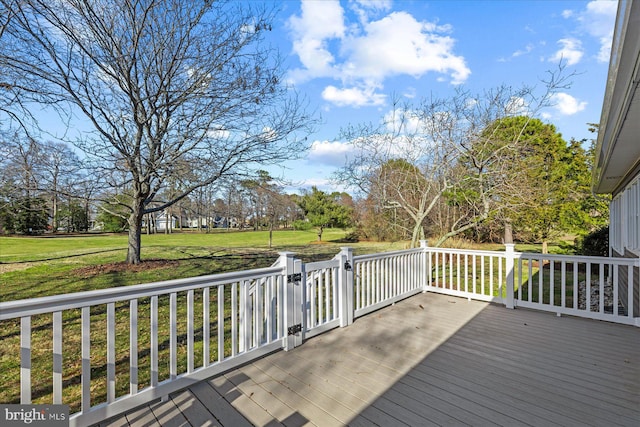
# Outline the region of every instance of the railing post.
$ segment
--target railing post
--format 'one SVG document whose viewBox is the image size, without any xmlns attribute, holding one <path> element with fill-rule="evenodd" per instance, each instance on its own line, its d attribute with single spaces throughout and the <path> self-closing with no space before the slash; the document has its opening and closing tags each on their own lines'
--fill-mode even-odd
<svg viewBox="0 0 640 427">
<path fill-rule="evenodd" d="M 340 327 L 350 326 L 353 322 L 354 316 L 354 272 L 353 249 L 349 247 L 342 247 L 340 254 L 340 279 L 339 286 L 340 304 L 339 306 L 340 310 L 339 314 L 340 318 Z"/>
<path fill-rule="evenodd" d="M 429 246 L 427 240 L 420 240 L 420 247 L 423 249 L 422 254 L 422 260 L 420 268 L 420 275 L 422 282 L 422 292 L 425 293 L 428 291 L 428 287 L 431 282 L 430 277 L 431 270 L 430 265 Z"/>
<path fill-rule="evenodd" d="M 284 278 L 285 282 L 284 301 L 283 305 L 284 309 L 285 332 L 286 336 L 283 339 L 283 347 L 286 352 L 302 344 L 302 324 L 303 308 L 301 278 L 301 261 L 294 259 L 294 253 L 290 252 L 279 252 L 280 257 L 279 262 L 284 268 Z"/>
<path fill-rule="evenodd" d="M 514 268 L 515 262 L 514 250 L 515 244 L 511 243 L 505 243 L 505 247 L 506 249 L 505 253 L 506 269 L 506 299 L 505 304 L 506 308 L 513 309 L 514 307 L 514 294 L 515 272 Z"/>
</svg>

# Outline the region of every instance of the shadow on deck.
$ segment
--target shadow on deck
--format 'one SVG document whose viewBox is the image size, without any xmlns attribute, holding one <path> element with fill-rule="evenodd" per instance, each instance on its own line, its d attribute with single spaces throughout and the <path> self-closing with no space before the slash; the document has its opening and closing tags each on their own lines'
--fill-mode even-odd
<svg viewBox="0 0 640 427">
<path fill-rule="evenodd" d="M 428 293 L 415 296 L 359 319 L 352 325 L 316 337 L 290 352 L 280 351 L 225 374 L 171 395 L 167 401 L 152 404 L 100 425 L 105 426 L 255 426 L 422 425 L 496 425 L 637 426 L 640 419 L 640 328 L 521 309 L 509 310 L 501 306 L 442 295 Z"/>
</svg>

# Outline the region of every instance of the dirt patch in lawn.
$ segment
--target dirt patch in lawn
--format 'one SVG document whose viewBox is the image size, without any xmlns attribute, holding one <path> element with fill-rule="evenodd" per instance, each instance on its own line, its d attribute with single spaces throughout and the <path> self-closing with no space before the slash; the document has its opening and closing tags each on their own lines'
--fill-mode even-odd
<svg viewBox="0 0 640 427">
<path fill-rule="evenodd" d="M 180 265 L 179 261 L 171 260 L 146 260 L 141 263 L 133 265 L 125 262 L 119 262 L 83 267 L 74 270 L 74 272 L 77 276 L 84 277 L 90 277 L 103 274 L 126 272 L 137 272 L 153 270 L 163 268 L 167 268 L 176 267 Z"/>
<path fill-rule="evenodd" d="M 22 263 L 14 263 L 0 264 L 0 274 L 9 273 L 9 272 L 18 271 L 24 270 L 36 264 L 32 262 L 24 262 Z"/>
</svg>

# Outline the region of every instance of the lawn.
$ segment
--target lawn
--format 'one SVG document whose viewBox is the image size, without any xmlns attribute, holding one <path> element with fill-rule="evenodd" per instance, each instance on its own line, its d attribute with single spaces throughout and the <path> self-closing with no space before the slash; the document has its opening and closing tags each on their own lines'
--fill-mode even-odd
<svg viewBox="0 0 640 427">
<path fill-rule="evenodd" d="M 142 257 L 144 261 L 140 266 L 127 266 L 123 261 L 126 255 L 127 235 L 100 235 L 28 237 L 0 237 L 0 301 L 6 301 L 166 280 L 270 266 L 278 257 L 278 252 L 289 251 L 305 261 L 327 260 L 337 254 L 342 246 L 351 246 L 357 254 L 405 248 L 405 243 L 344 243 L 344 230 L 328 230 L 323 234 L 324 242 L 318 242 L 314 231 L 278 231 L 273 233 L 273 247 L 268 247 L 268 232 L 240 232 L 184 233 L 142 235 Z M 50 315 L 32 316 L 32 395 L 34 403 L 50 403 L 52 398 L 52 319 Z M 64 383 L 63 402 L 70 405 L 72 413 L 79 410 L 80 389 L 79 360 L 77 356 L 81 352 L 80 310 L 68 310 L 63 313 L 64 344 L 63 349 Z M 0 323 L 0 369 L 3 386 L 0 390 L 0 403 L 18 403 L 20 386 L 19 348 L 20 344 L 20 321 L 15 319 Z M 104 306 L 92 307 L 91 326 L 92 402 L 97 403 L 105 400 L 106 339 L 105 335 L 106 313 Z M 128 337 L 129 305 L 116 303 L 116 345 L 117 395 L 128 393 Z M 150 338 L 145 319 L 149 318 L 150 300 L 146 298 L 138 301 L 139 333 L 139 387 L 149 385 L 150 359 L 149 352 Z M 160 356 L 159 376 L 161 380 L 168 377 L 168 351 L 169 323 L 159 324 Z M 178 296 L 178 326 L 179 342 L 183 343 L 186 332 L 186 294 L 181 292 Z M 217 336 L 217 296 L 213 292 L 210 299 L 211 311 L 211 337 Z M 229 354 L 230 330 L 225 330 L 225 349 L 218 349 L 214 339 L 211 343 L 211 362 L 216 361 L 219 351 Z M 159 299 L 159 319 L 169 319 L 169 309 L 167 297 Z M 178 350 L 179 371 L 184 371 L 186 362 L 186 347 L 181 344 Z M 196 363 L 201 364 L 202 341 L 196 341 Z M 194 309 L 201 313 L 203 303 L 201 294 L 196 294 Z M 225 291 L 225 307 L 229 306 L 230 293 Z M 201 318 L 196 332 L 202 334 Z M 231 313 L 225 312 L 225 320 Z"/>
<path fill-rule="evenodd" d="M 142 236 L 142 265 L 128 267 L 124 262 L 127 245 L 127 235 L 100 235 L 21 237 L 0 237 L 0 301 L 7 301 L 144 283 L 270 266 L 278 257 L 278 252 L 290 251 L 305 262 L 331 259 L 344 246 L 353 247 L 356 254 L 373 253 L 406 248 L 406 243 L 344 242 L 346 232 L 342 230 L 325 230 L 323 242 L 318 242 L 314 231 L 274 231 L 272 248 L 268 246 L 268 232 L 236 231 L 220 231 L 208 233 L 189 232 Z M 34 403 L 50 403 L 52 394 L 52 315 L 32 316 L 32 378 Z M 68 310 L 63 313 L 64 403 L 69 404 L 73 413 L 79 409 L 80 388 L 79 361 L 77 355 L 81 353 L 80 310 Z M 19 403 L 20 377 L 19 355 L 20 339 L 20 321 L 15 319 L 0 323 L 0 369 L 3 386 L 0 390 L 0 403 Z M 95 404 L 106 400 L 106 339 L 105 335 L 106 311 L 104 305 L 91 308 L 91 333 L 92 399 Z M 128 393 L 129 372 L 128 334 L 129 304 L 120 302 L 116 307 L 116 344 L 117 396 Z M 148 325 L 150 300 L 146 298 L 138 301 L 139 334 L 139 387 L 149 386 L 150 358 L 149 353 L 150 339 Z M 160 357 L 159 376 L 161 380 L 168 377 L 169 305 L 166 296 L 159 299 L 158 317 L 165 320 L 159 325 Z M 226 290 L 224 295 L 225 337 L 224 348 L 218 349 L 215 340 L 211 340 L 211 362 L 215 361 L 219 352 L 229 355 L 230 344 L 226 321 L 231 315 L 228 311 L 230 291 Z M 178 298 L 178 342 L 183 344 L 186 336 L 186 293 L 179 293 Z M 212 292 L 209 302 L 211 309 L 211 337 L 217 336 L 217 295 Z M 186 346 L 178 347 L 179 371 L 184 371 L 186 363 Z M 197 314 L 203 308 L 202 293 L 196 293 L 194 307 Z M 196 340 L 196 365 L 201 364 L 202 340 Z M 201 338 L 203 327 L 201 317 L 194 326 Z M 502 245 L 481 248 L 500 251 Z M 486 274 L 497 267 L 487 266 Z"/>
<path fill-rule="evenodd" d="M 329 259 L 339 252 L 341 246 L 352 246 L 357 253 L 370 253 L 402 248 L 405 243 L 347 243 L 343 241 L 346 232 L 338 229 L 324 232 L 324 242 L 318 242 L 314 231 L 276 231 L 273 235 L 273 246 L 268 248 L 268 232 L 225 232 L 199 233 L 195 232 L 147 235 L 142 235 L 142 257 L 145 262 L 139 267 L 127 267 L 123 262 L 126 256 L 127 235 L 90 235 L 66 237 L 0 237 L 0 301 L 6 301 L 166 280 L 270 266 L 277 259 L 279 251 L 292 251 L 305 261 Z"/>
</svg>

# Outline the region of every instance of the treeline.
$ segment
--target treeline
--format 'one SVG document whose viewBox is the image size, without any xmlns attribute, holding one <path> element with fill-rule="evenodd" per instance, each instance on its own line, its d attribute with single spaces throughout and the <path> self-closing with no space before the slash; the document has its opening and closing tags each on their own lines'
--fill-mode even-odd
<svg viewBox="0 0 640 427">
<path fill-rule="evenodd" d="M 593 141 L 564 140 L 554 126 L 533 117 L 544 108 L 550 106 L 554 95 L 563 85 L 560 68 L 557 74 L 552 74 L 542 95 L 536 94 L 529 88 L 500 87 L 477 96 L 461 90 L 451 98 L 426 98 L 414 104 L 397 102 L 378 124 L 353 125 L 343 130 L 342 137 L 352 145 L 351 155 L 347 163 L 336 175 L 337 181 L 359 190 L 357 223 L 361 237 L 379 240 L 411 240 L 413 246 L 428 236 L 436 247 L 451 237 L 459 236 L 485 242 L 503 241 L 506 229 L 518 241 L 545 244 L 558 237 L 568 234 L 584 235 L 596 230 L 608 223 L 608 200 L 594 197 L 591 192 L 591 172 L 594 160 Z M 597 130 L 597 125 L 590 125 L 592 133 Z"/>
<path fill-rule="evenodd" d="M 122 232 L 128 229 L 131 200 L 125 186 L 120 193 L 106 186 L 92 175 L 90 167 L 65 143 L 41 142 L 31 138 L 0 139 L 0 229 L 3 234 L 20 233 L 30 235 L 46 233 L 101 231 L 108 232 Z M 176 230 L 195 229 L 204 233 L 216 228 L 262 230 L 318 228 L 319 239 L 324 228 L 337 226 L 346 227 L 353 223 L 353 202 L 347 193 L 325 193 L 314 188 L 299 194 L 286 194 L 283 185 L 263 170 L 259 170 L 252 176 L 244 176 L 234 179 L 227 177 L 209 185 L 200 187 L 173 203 L 167 204 L 185 190 L 178 180 L 172 181 L 147 202 L 150 208 L 165 205 L 163 209 L 147 213 L 143 220 L 143 230 L 147 233 L 170 233 Z"/>
</svg>

